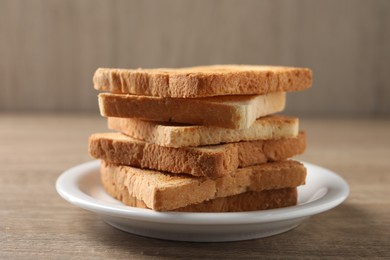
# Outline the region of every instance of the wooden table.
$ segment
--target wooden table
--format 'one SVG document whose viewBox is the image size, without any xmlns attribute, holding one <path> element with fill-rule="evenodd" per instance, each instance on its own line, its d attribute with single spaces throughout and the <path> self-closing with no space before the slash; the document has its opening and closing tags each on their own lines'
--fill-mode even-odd
<svg viewBox="0 0 390 260">
<path fill-rule="evenodd" d="M 105 120 L 95 115 L 32 115 L 1 114 L 0 122 L 0 259 L 87 259 L 140 259 L 156 256 L 191 258 L 210 258 L 291 257 L 295 258 L 308 257 L 345 257 L 349 258 L 364 257 L 390 257 L 390 119 L 301 119 L 301 128 L 307 130 L 309 147 L 304 155 L 298 158 L 335 170 L 349 182 L 351 190 L 349 198 L 340 206 L 327 212 L 312 217 L 297 228 L 287 233 L 263 239 L 225 243 L 192 243 L 165 241 L 137 236 L 117 230 L 106 224 L 96 215 L 76 207 L 63 200 L 55 191 L 55 181 L 62 171 L 77 164 L 91 160 L 87 152 L 87 139 L 90 133 L 106 131 Z"/>
</svg>

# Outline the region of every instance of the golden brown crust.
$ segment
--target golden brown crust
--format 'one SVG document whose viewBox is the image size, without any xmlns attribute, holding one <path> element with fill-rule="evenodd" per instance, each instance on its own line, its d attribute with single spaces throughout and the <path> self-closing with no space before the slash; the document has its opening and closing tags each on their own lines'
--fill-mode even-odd
<svg viewBox="0 0 390 260">
<path fill-rule="evenodd" d="M 183 147 L 192 146 L 192 147 L 216 144 L 258 140 L 265 140 L 295 137 L 298 135 L 299 122 L 298 118 L 278 115 L 273 115 L 257 119 L 249 129 L 229 129 L 217 127 L 205 126 L 184 126 L 174 125 L 167 123 L 160 123 L 140 120 L 132 118 L 116 118 L 112 117 L 108 118 L 108 128 L 121 132 L 134 138 L 167 147 Z"/>
<path fill-rule="evenodd" d="M 249 141 L 236 143 L 238 149 L 238 153 L 239 167 L 245 167 L 262 163 L 276 161 L 282 161 L 304 152 L 306 148 L 306 135 L 304 131 L 300 131 L 297 137 L 286 138 L 266 140 L 253 141 Z"/>
<path fill-rule="evenodd" d="M 259 192 L 255 192 L 251 191 L 227 197 L 214 199 L 196 204 L 192 204 L 181 208 L 175 209 L 172 211 L 183 212 L 237 212 L 263 210 L 293 206 L 297 204 L 297 188 L 284 188 L 286 189 L 266 190 Z M 119 200 L 126 205 L 141 208 L 148 208 L 144 202 L 133 197 L 129 193 L 124 190 L 119 191 L 109 186 L 106 189 L 109 194 Z"/>
<path fill-rule="evenodd" d="M 104 134 L 94 134 L 89 139 L 89 152 L 94 157 L 115 164 L 128 165 L 140 168 L 152 169 L 177 173 L 184 173 L 196 176 L 200 176 L 217 177 L 233 171 L 238 168 L 238 153 L 237 148 L 233 145 L 222 145 L 214 147 L 201 147 L 197 148 L 191 147 L 175 148 L 158 146 L 158 145 L 137 140 L 119 133 L 106 133 Z"/>
<path fill-rule="evenodd" d="M 282 91 L 296 91 L 303 90 L 310 87 L 312 83 L 312 71 L 307 68 L 260 66 L 238 65 L 216 65 L 214 66 L 208 66 L 174 69 L 120 69 L 98 68 L 94 75 L 93 80 L 95 89 L 100 90 L 110 91 L 114 93 L 124 93 L 153 96 L 186 98 L 205 97 L 225 95 L 260 94 L 264 94 Z"/>
<path fill-rule="evenodd" d="M 102 116 L 111 117 L 136 118 L 153 121 L 185 123 L 189 124 L 213 126 L 236 129 L 242 129 L 249 128 L 257 118 L 279 112 L 283 110 L 285 106 L 285 92 L 278 92 L 265 95 L 227 96 L 221 97 L 201 98 L 195 99 L 167 98 L 117 94 L 103 93 L 99 94 L 99 107 Z"/>
<path fill-rule="evenodd" d="M 95 134 L 89 137 L 89 153 L 94 157 L 115 164 L 128 165 L 140 168 L 144 168 L 170 172 L 175 173 L 184 173 L 196 176 L 202 176 L 214 178 L 222 176 L 235 170 L 239 167 L 244 167 L 264 163 L 270 161 L 277 161 L 284 160 L 296 155 L 304 152 L 306 145 L 306 138 L 304 132 L 300 132 L 297 138 L 285 138 L 276 140 L 251 141 L 202 147 L 189 147 L 177 148 L 165 147 L 137 140 L 119 133 L 111 133 Z"/>
<path fill-rule="evenodd" d="M 296 187 L 305 183 L 306 173 L 306 169 L 301 163 L 293 161 L 285 161 L 269 163 L 239 169 L 231 174 L 215 179 L 173 175 L 156 171 L 144 170 L 127 166 L 120 166 L 109 164 L 103 161 L 101 167 L 101 176 L 103 185 L 108 193 L 120 199 L 125 192 L 129 193 L 129 197 L 133 197 L 143 202 L 149 208 L 160 211 L 172 210 L 194 204 L 201 203 L 208 200 L 240 194 L 249 191 L 260 191 L 274 189 L 291 188 Z"/>
<path fill-rule="evenodd" d="M 254 192 L 252 191 L 246 192 L 236 195 L 210 200 L 202 203 L 189 205 L 188 206 L 176 209 L 173 211 L 188 212 L 235 212 L 250 211 L 272 209 L 297 205 L 297 188 L 284 188 L 286 189 L 266 190 L 259 192 Z"/>
</svg>

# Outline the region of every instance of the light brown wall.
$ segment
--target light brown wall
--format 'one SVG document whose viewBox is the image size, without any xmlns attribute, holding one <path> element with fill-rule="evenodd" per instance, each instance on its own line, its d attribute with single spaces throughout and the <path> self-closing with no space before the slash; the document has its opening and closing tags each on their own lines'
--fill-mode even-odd
<svg viewBox="0 0 390 260">
<path fill-rule="evenodd" d="M 91 79 L 96 67 L 170 67 L 230 63 L 265 64 L 303 66 L 311 67 L 314 72 L 314 86 L 308 92 L 289 94 L 287 113 L 318 115 L 390 115 L 390 0 L 359 0 L 305 1 L 205 0 L 190 1 L 180 0 L 143 1 L 61 0 L 0 0 L 0 111 L 98 111 L 96 93 L 92 88 Z"/>
</svg>

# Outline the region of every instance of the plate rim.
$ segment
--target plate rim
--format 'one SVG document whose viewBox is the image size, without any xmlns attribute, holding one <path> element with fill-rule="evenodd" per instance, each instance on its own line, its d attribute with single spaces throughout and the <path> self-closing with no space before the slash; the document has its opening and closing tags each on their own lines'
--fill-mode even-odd
<svg viewBox="0 0 390 260">
<path fill-rule="evenodd" d="M 63 199 L 76 206 L 95 213 L 101 215 L 113 217 L 120 217 L 125 219 L 143 221 L 174 224 L 209 225 L 221 225 L 248 224 L 274 222 L 294 219 L 308 217 L 331 209 L 339 205 L 348 197 L 350 190 L 347 182 L 335 172 L 317 165 L 301 161 L 308 169 L 308 175 L 310 167 L 326 173 L 335 180 L 327 188 L 326 194 L 318 199 L 299 205 L 288 207 L 275 209 L 255 211 L 239 212 L 206 213 L 200 212 L 159 212 L 148 209 L 138 208 L 125 205 L 112 205 L 107 202 L 102 202 L 95 198 L 83 192 L 77 184 L 77 180 L 88 174 L 92 171 L 98 171 L 101 160 L 92 160 L 72 167 L 62 172 L 56 181 L 56 190 Z M 73 186 L 68 185 L 73 184 Z"/>
</svg>

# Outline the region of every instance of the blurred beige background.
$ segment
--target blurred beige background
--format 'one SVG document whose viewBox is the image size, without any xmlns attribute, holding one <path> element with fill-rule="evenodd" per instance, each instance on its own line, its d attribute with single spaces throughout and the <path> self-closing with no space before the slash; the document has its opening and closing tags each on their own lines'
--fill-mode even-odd
<svg viewBox="0 0 390 260">
<path fill-rule="evenodd" d="M 311 67 L 314 72 L 314 87 L 307 92 L 289 94 L 287 112 L 299 115 L 320 116 L 390 116 L 390 1 L 385 0 L 305 1 L 292 0 L 278 1 L 231 0 L 198 1 L 170 0 L 161 1 L 77 0 L 0 0 L 0 112 L 30 111 L 37 112 L 98 112 L 97 99 L 90 80 L 96 67 L 173 67 L 227 63 L 283 65 Z"/>
</svg>

